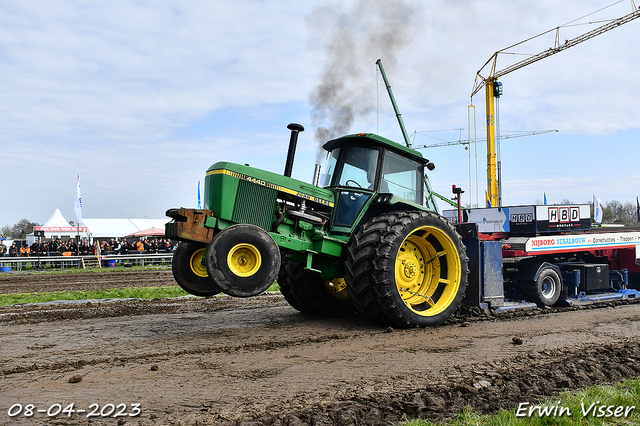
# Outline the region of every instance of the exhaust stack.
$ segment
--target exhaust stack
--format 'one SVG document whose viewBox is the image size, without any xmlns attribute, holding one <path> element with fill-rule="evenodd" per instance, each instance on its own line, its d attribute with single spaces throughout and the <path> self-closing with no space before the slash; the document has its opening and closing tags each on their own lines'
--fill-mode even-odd
<svg viewBox="0 0 640 426">
<path fill-rule="evenodd" d="M 314 167 L 314 171 L 312 183 L 315 186 L 319 186 L 320 174 L 321 169 L 321 165 L 319 164 L 315 164 Z"/>
<path fill-rule="evenodd" d="M 291 131 L 291 135 L 290 140 L 284 172 L 284 176 L 291 177 L 294 160 L 298 137 L 299 132 L 305 131 L 302 125 L 295 123 L 291 123 L 286 127 Z"/>
</svg>

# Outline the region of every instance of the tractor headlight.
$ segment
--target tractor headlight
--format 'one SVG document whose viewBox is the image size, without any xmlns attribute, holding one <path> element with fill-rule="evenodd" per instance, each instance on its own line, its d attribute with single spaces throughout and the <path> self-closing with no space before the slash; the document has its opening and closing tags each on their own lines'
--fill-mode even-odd
<svg viewBox="0 0 640 426">
<path fill-rule="evenodd" d="M 392 197 L 392 194 L 379 194 L 376 198 L 374 203 L 383 204 L 389 203 Z"/>
</svg>

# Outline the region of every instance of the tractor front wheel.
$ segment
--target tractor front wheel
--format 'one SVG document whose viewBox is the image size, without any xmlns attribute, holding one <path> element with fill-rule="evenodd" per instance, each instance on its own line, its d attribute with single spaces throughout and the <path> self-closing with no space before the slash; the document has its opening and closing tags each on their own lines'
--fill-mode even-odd
<svg viewBox="0 0 640 426">
<path fill-rule="evenodd" d="M 279 249 L 272 236 L 260 227 L 249 224 L 236 224 L 224 229 L 217 234 L 209 245 L 206 256 L 206 267 L 209 274 L 224 293 L 238 297 L 248 297 L 256 295 L 266 290 L 277 278 L 281 263 L 281 255 Z"/>
<path fill-rule="evenodd" d="M 466 292 L 468 272 L 468 260 L 461 237 L 447 220 L 433 212 L 418 212 L 398 211 L 381 215 L 370 220 L 355 234 L 348 251 L 347 265 L 347 279 L 349 295 L 359 312 L 376 321 L 401 327 L 421 327 L 438 325 L 446 321 L 458 308 Z"/>
<path fill-rule="evenodd" d="M 175 252 L 172 261 L 172 271 L 175 279 L 179 286 L 187 292 L 193 295 L 205 297 L 212 296 L 221 292 L 221 290 L 209 276 L 204 263 L 205 246 L 196 243 L 186 242 L 181 242 Z"/>
</svg>

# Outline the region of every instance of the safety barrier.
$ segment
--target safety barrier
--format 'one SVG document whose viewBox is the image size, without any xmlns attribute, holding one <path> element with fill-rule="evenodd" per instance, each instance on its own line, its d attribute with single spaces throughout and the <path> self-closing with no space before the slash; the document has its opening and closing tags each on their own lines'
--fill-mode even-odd
<svg viewBox="0 0 640 426">
<path fill-rule="evenodd" d="M 83 260 L 94 260 L 98 257 L 94 255 L 88 255 L 86 256 L 63 256 L 19 257 L 0 257 L 0 272 L 44 270 L 51 269 L 65 269 L 82 268 Z M 173 255 L 172 251 L 167 253 L 141 254 L 115 255 L 108 255 L 100 256 L 101 266 L 106 268 L 120 266 L 129 267 L 134 266 L 150 266 L 154 265 L 165 266 L 170 266 Z"/>
</svg>

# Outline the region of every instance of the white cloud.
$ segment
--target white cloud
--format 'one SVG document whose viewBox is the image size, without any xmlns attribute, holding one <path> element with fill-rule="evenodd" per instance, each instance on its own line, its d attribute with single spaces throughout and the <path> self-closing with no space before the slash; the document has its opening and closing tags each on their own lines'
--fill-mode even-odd
<svg viewBox="0 0 640 426">
<path fill-rule="evenodd" d="M 309 131 L 302 135 L 298 158 L 301 175 L 313 160 L 315 148 L 309 148 L 312 130 L 308 100 L 324 65 L 324 45 L 335 21 L 310 17 L 315 13 L 348 9 L 356 0 L 347 3 L 323 1 L 303 2 L 242 0 L 237 2 L 115 1 L 89 2 L 56 0 L 0 4 L 0 154 L 4 191 L 0 225 L 16 223 L 21 217 L 44 222 L 56 207 L 71 219 L 76 174 L 81 173 L 87 217 L 162 216 L 167 207 L 192 204 L 190 191 L 212 162 L 229 159 L 279 171 L 286 155 L 287 122 L 300 121 Z M 467 127 L 467 107 L 475 73 L 494 51 L 603 7 L 600 1 L 542 1 L 523 4 L 503 0 L 408 2 L 416 10 L 406 45 L 397 50 L 397 66 L 387 70 L 408 131 Z M 639 20 L 585 44 L 501 78 L 506 90 L 501 102 L 502 129 L 511 130 L 560 129 L 556 142 L 571 134 L 613 136 L 616 148 L 638 136 L 637 119 L 639 82 L 633 72 L 640 67 Z M 448 191 L 451 183 L 467 182 L 467 152 L 458 150 L 425 152 L 438 166 L 434 184 Z M 382 83 L 378 82 L 377 110 L 356 120 L 351 131 L 376 131 L 399 140 L 399 132 Z M 536 165 L 528 164 L 536 145 L 523 142 L 516 151 L 504 146 L 505 178 L 513 182 L 507 191 L 525 193 L 511 171 L 533 174 Z M 621 179 L 624 192 L 610 180 L 607 187 L 624 202 L 636 191 L 631 172 L 618 174 L 615 154 L 592 145 L 581 150 L 599 150 L 604 179 Z M 375 57 L 363 58 L 371 74 L 363 76 L 363 85 L 376 92 Z M 481 94 L 473 100 L 477 107 L 478 136 L 483 137 L 484 100 Z M 354 37 L 377 28 L 353 25 L 341 27 L 342 33 Z M 605 17 L 619 16 L 630 11 L 626 1 L 604 12 Z M 559 159 L 574 153 L 562 150 L 546 159 L 557 171 Z M 587 31 L 588 27 L 567 28 L 567 37 Z M 542 49 L 550 43 L 546 39 L 530 49 Z M 634 153 L 628 150 L 625 166 L 632 163 Z M 578 181 L 576 188 L 592 184 Z"/>
</svg>

